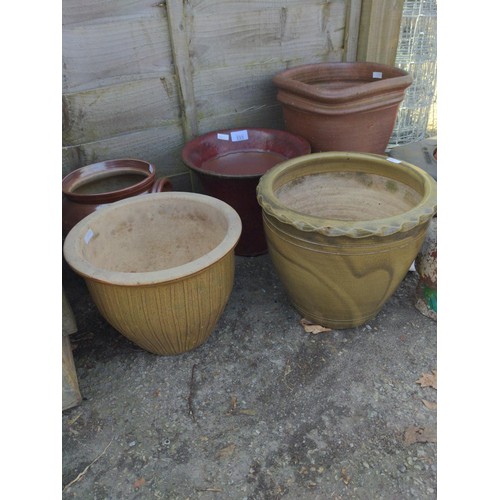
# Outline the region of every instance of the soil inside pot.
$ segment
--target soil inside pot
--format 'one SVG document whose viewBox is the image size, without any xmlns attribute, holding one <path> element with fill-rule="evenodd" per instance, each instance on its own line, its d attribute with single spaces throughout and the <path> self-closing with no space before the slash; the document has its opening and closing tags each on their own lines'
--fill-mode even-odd
<svg viewBox="0 0 500 500">
<path fill-rule="evenodd" d="M 395 216 L 413 208 L 422 198 L 418 192 L 409 186 L 396 180 L 387 177 L 359 172 L 335 172 L 317 174 L 301 177 L 285 184 L 276 190 L 276 194 L 280 201 L 290 209 L 308 215 L 328 219 L 350 221 L 372 220 Z"/>
<path fill-rule="evenodd" d="M 112 172 L 100 178 L 94 179 L 87 182 L 84 181 L 80 184 L 78 184 L 70 191 L 76 194 L 87 194 L 92 195 L 116 191 L 128 188 L 142 182 L 148 175 L 141 173 Z"/>
<path fill-rule="evenodd" d="M 244 151 L 233 151 L 218 155 L 203 161 L 201 167 L 204 171 L 216 174 L 235 175 L 233 176 L 244 175 L 262 175 L 273 166 L 286 160 L 288 157 L 272 151 L 254 150 L 246 150 Z"/>
<path fill-rule="evenodd" d="M 97 268 L 128 273 L 157 271 L 182 265 L 201 257 L 216 247 L 223 239 L 227 230 L 227 222 L 221 213 L 214 208 L 201 204 L 199 205 L 176 199 L 173 203 L 159 202 L 155 206 L 139 207 L 132 206 L 118 211 L 109 212 L 107 217 L 94 223 L 87 234 L 89 243 L 84 245 L 82 251 L 85 258 Z"/>
</svg>

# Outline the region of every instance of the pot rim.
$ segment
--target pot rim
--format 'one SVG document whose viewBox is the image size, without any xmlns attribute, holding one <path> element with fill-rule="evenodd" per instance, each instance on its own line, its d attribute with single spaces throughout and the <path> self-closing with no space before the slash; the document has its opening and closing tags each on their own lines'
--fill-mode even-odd
<svg viewBox="0 0 500 500">
<path fill-rule="evenodd" d="M 412 164 L 389 157 L 370 153 L 340 152 L 322 152 L 292 159 L 274 167 L 261 178 L 257 188 L 257 199 L 264 212 L 285 224 L 293 226 L 300 231 L 311 232 L 316 232 L 326 236 L 358 238 L 364 238 L 374 236 L 386 236 L 401 232 L 406 232 L 431 219 L 437 211 L 437 183 L 428 173 Z M 391 177 L 390 172 L 396 173 L 403 169 L 409 184 L 421 186 L 422 197 L 419 203 L 411 209 L 395 216 L 377 219 L 354 221 L 349 221 L 334 219 L 329 219 L 308 215 L 289 208 L 281 202 L 275 193 L 274 186 L 278 179 L 288 171 L 306 166 L 323 165 L 328 164 L 333 165 L 338 164 L 344 167 L 335 171 L 361 171 L 389 177 L 402 182 L 397 176 Z M 322 168 L 315 172 L 309 172 L 305 175 L 332 172 L 327 168 Z M 346 162 L 352 162 L 350 167 L 346 167 Z M 377 172 L 376 168 L 382 167 L 382 172 Z"/>
<path fill-rule="evenodd" d="M 281 91 L 286 91 L 305 98 L 332 104 L 341 103 L 346 101 L 359 100 L 366 98 L 373 98 L 377 95 L 397 91 L 402 91 L 412 84 L 412 76 L 405 70 L 385 64 L 370 62 L 325 62 L 300 65 L 277 73 L 272 80 L 275 86 Z M 389 73 L 389 78 L 375 78 L 371 81 L 364 80 L 361 84 L 340 89 L 326 89 L 311 85 L 311 82 L 328 81 L 327 76 L 336 76 L 335 81 L 341 81 L 347 76 L 349 80 L 366 72 Z M 309 83 L 300 79 L 306 76 L 310 77 Z"/>
<path fill-rule="evenodd" d="M 83 166 L 72 171 L 62 179 L 62 192 L 67 198 L 80 203 L 90 203 L 112 201 L 126 194 L 135 194 L 149 189 L 154 182 L 155 176 L 155 168 L 153 164 L 144 160 L 132 158 L 117 158 L 94 163 Z M 125 172 L 146 174 L 144 179 L 137 183 L 125 188 L 93 194 L 85 194 L 77 193 L 71 190 L 72 185 L 76 182 L 80 185 L 84 185 L 87 178 L 90 182 L 98 176 L 106 177 L 111 176 L 113 171 L 127 173 Z"/>
<path fill-rule="evenodd" d="M 178 280 L 198 273 L 220 260 L 235 248 L 241 234 L 242 226 L 240 217 L 234 209 L 226 203 L 218 199 L 198 193 L 180 192 L 160 192 L 138 197 L 128 198 L 108 205 L 87 216 L 74 226 L 66 237 L 63 248 L 64 257 L 72 269 L 78 274 L 87 279 L 111 285 L 134 286 L 149 286 Z M 145 272 L 130 273 L 99 268 L 90 263 L 82 254 L 82 240 L 86 245 L 92 240 L 92 226 L 94 222 L 112 211 L 119 211 L 121 207 L 145 204 L 154 204 L 162 200 L 172 200 L 172 204 L 177 200 L 187 200 L 198 204 L 211 206 L 222 213 L 226 218 L 228 225 L 228 229 L 222 241 L 214 248 L 202 256 L 187 263 L 171 268 Z"/>
<path fill-rule="evenodd" d="M 253 127 L 242 127 L 238 128 L 219 129 L 201 135 L 193 139 L 184 145 L 181 154 L 182 160 L 187 167 L 199 174 L 214 177 L 228 179 L 257 179 L 264 174 L 242 174 L 232 173 L 228 174 L 209 171 L 202 168 L 194 163 L 188 153 L 192 148 L 217 137 L 218 134 L 229 134 L 241 130 L 245 130 L 249 132 L 267 134 L 272 137 L 285 138 L 293 138 L 296 143 L 297 147 L 300 151 L 299 155 L 309 154 L 311 151 L 311 144 L 304 138 L 288 131 L 277 129 Z M 277 153 L 270 149 L 259 148 L 245 149 L 238 149 L 236 146 L 235 149 L 227 152 L 243 152 L 247 151 L 258 152 L 268 152 Z"/>
</svg>

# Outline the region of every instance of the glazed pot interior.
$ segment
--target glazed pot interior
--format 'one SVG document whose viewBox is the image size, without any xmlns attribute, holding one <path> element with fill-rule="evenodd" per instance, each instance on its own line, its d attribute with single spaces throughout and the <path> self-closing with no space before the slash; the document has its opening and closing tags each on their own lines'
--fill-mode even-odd
<svg viewBox="0 0 500 500">
<path fill-rule="evenodd" d="M 272 167 L 290 158 L 307 154 L 311 151 L 309 143 L 302 138 L 281 130 L 248 128 L 241 131 L 245 140 L 236 140 L 239 132 L 234 130 L 222 130 L 205 134 L 196 138 L 185 145 L 182 152 L 182 157 L 185 164 L 198 173 L 204 175 L 235 178 L 250 177 L 258 178 Z"/>
<path fill-rule="evenodd" d="M 296 212 L 310 216 L 334 220 L 349 221 L 375 220 L 394 216 L 409 211 L 421 201 L 422 195 L 410 186 L 398 180 L 372 173 L 349 171 L 335 171 L 313 174 L 299 177 L 282 185 L 276 192 L 276 196 L 281 204 Z"/>
<path fill-rule="evenodd" d="M 241 220 L 235 210 L 227 204 L 212 197 L 196 193 L 178 192 L 161 192 L 125 199 L 108 205 L 87 216 L 72 228 L 64 242 L 64 256 L 69 265 L 84 278 L 111 284 L 127 286 L 151 285 L 184 278 L 199 272 L 219 261 L 235 248 L 241 233 Z"/>
<path fill-rule="evenodd" d="M 124 206 L 119 210 L 109 211 L 100 218 L 96 218 L 91 226 L 89 243 L 83 246 L 82 255 L 91 265 L 97 268 L 125 273 L 149 272 L 173 268 L 194 261 L 211 251 L 221 243 L 228 229 L 228 222 L 222 213 L 215 208 L 188 200 L 165 200 L 154 204 Z"/>
<path fill-rule="evenodd" d="M 262 177 L 257 188 L 257 199 L 265 214 L 286 225 L 290 225 L 299 231 L 313 232 L 326 236 L 346 236 L 350 238 L 365 238 L 371 236 L 385 236 L 400 232 L 407 232 L 432 216 L 436 210 L 436 181 L 423 170 L 411 164 L 382 155 L 351 152 L 326 152 L 313 154 L 289 160 L 273 168 Z"/>
<path fill-rule="evenodd" d="M 71 172 L 62 179 L 62 190 L 65 195 L 72 199 L 79 200 L 84 202 L 87 197 L 109 193 L 113 193 L 117 191 L 133 189 L 135 191 L 146 189 L 154 182 L 155 170 L 151 164 L 142 160 L 128 159 L 118 159 L 114 160 L 108 160 L 82 167 Z"/>
<path fill-rule="evenodd" d="M 121 190 L 135 185 L 143 181 L 151 175 L 138 170 L 130 169 L 126 169 L 118 171 L 107 171 L 97 174 L 91 178 L 85 178 L 77 180 L 69 189 L 70 192 L 76 194 L 98 194 Z"/>
</svg>

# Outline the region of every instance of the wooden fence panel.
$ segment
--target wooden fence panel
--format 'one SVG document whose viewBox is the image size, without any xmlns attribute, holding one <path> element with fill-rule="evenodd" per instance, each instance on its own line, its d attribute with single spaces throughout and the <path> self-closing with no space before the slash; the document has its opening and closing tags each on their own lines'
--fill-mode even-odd
<svg viewBox="0 0 500 500">
<path fill-rule="evenodd" d="M 344 2 L 285 2 L 252 2 L 251 9 L 245 7 L 244 2 L 191 2 L 188 29 L 199 134 L 222 127 L 258 126 L 272 128 L 283 128 L 280 109 L 276 99 L 276 89 L 271 82 L 274 74 L 290 66 L 323 61 L 338 61 L 342 59 L 343 31 L 346 16 Z"/>
<path fill-rule="evenodd" d="M 167 78 L 158 78 L 132 81 L 82 92 L 71 93 L 63 95 L 63 144 L 67 146 L 91 142 L 123 134 L 153 127 L 165 126 L 171 124 L 178 125 L 179 117 L 177 86 L 175 79 L 171 76 Z"/>
<path fill-rule="evenodd" d="M 227 12 L 223 17 L 218 13 L 205 12 L 201 15 L 197 15 L 196 10 L 192 9 L 192 24 L 190 28 L 190 53 L 195 71 L 240 66 L 279 63 L 283 66 L 292 63 L 313 62 L 326 59 L 339 61 L 342 57 L 343 37 L 343 28 L 345 20 L 344 5 L 337 2 L 326 10 L 324 3 L 311 2 L 303 5 L 270 9 L 249 11 L 244 14 Z"/>
<path fill-rule="evenodd" d="M 186 173 L 180 158 L 180 153 L 185 140 L 180 125 L 171 125 L 167 127 L 152 128 L 116 136 L 101 140 L 63 148 L 63 175 L 81 166 L 111 158 L 135 158 L 144 160 L 154 164 L 158 173 L 162 175 L 177 175 Z"/>
<path fill-rule="evenodd" d="M 357 59 L 361 61 L 369 61 L 392 65 L 395 60 L 397 50 L 404 0 L 363 0 L 361 12 L 357 53 Z"/>
<path fill-rule="evenodd" d="M 63 26 L 63 92 L 83 91 L 128 81 L 169 75 L 172 71 L 172 60 L 169 39 L 165 19 L 161 17 L 146 18 L 134 17 L 103 22 Z"/>
<path fill-rule="evenodd" d="M 72 24 L 81 23 L 92 21 L 96 22 L 100 22 L 111 19 L 116 21 L 118 18 L 131 17 L 165 17 L 165 13 L 162 5 L 160 1 L 142 0 L 63 0 L 62 7 L 62 21 L 65 26 Z"/>
<path fill-rule="evenodd" d="M 228 0 L 63 0 L 62 18 L 63 82 L 63 174 L 83 165 L 110 158 L 129 157 L 141 158 L 153 162 L 159 174 L 173 176 L 175 185 L 190 188 L 189 173 L 182 163 L 180 153 L 184 144 L 194 136 L 216 129 L 254 127 L 283 128 L 281 109 L 271 80 L 276 73 L 288 67 L 314 62 L 352 60 L 366 55 L 367 46 L 373 46 L 374 34 L 384 29 L 394 33 L 398 16 L 381 16 L 376 7 L 378 1 L 389 7 L 396 0 Z"/>
</svg>

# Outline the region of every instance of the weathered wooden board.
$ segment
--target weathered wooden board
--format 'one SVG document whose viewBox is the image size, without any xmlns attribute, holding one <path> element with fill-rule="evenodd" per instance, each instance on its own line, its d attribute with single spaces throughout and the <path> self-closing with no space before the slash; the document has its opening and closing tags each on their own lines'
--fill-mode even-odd
<svg viewBox="0 0 500 500">
<path fill-rule="evenodd" d="M 233 112 L 226 114 L 220 114 L 214 115 L 201 119 L 199 125 L 199 130 L 200 134 L 209 132 L 214 130 L 229 129 L 241 129 L 253 127 L 262 128 L 284 129 L 284 125 L 282 115 L 282 110 L 280 104 L 273 104 L 275 105 L 255 106 L 254 108 L 245 110 L 240 112 Z"/>
<path fill-rule="evenodd" d="M 62 36 L 63 66 L 63 92 L 83 91 L 133 80 L 172 75 L 172 58 L 166 21 L 163 17 L 141 18 L 129 18 L 91 24 L 87 23 L 83 24 L 64 26 Z"/>
<path fill-rule="evenodd" d="M 363 0 L 346 0 L 346 18 L 344 34 L 344 47 L 343 62 L 354 62 L 357 60 L 357 56 L 359 32 L 361 13 Z"/>
<path fill-rule="evenodd" d="M 218 2 L 191 2 L 190 17 L 187 17 L 187 28 L 190 39 L 193 84 L 199 133 L 222 128 L 251 127 L 283 128 L 281 109 L 276 99 L 276 89 L 272 83 L 272 76 L 288 67 L 320 61 L 340 61 L 342 57 L 346 11 L 344 1 L 324 2 L 253 2 L 249 5 L 238 1 Z"/>
<path fill-rule="evenodd" d="M 62 411 L 77 405 L 81 402 L 82 398 L 79 387 L 78 379 L 75 367 L 69 336 L 78 330 L 73 311 L 65 293 L 63 289 L 62 296 Z"/>
<path fill-rule="evenodd" d="M 210 13 L 218 15 L 224 15 L 228 13 L 248 13 L 256 10 L 260 11 L 269 9 L 286 8 L 296 6 L 303 6 L 310 7 L 322 5 L 326 8 L 336 4 L 340 5 L 344 5 L 344 0 L 252 0 L 189 0 L 189 5 L 200 15 Z"/>
<path fill-rule="evenodd" d="M 327 58 L 341 61 L 343 44 L 345 17 L 345 5 L 337 2 L 333 4 L 316 3 L 262 10 L 254 10 L 243 13 L 227 11 L 222 17 L 219 13 L 204 12 L 199 16 L 194 8 L 190 28 L 190 52 L 194 72 L 209 69 L 214 70 L 218 68 L 274 63 L 280 63 L 284 66 L 292 62 L 296 63 L 300 60 L 306 62 L 314 62 Z"/>
<path fill-rule="evenodd" d="M 186 13 L 186 7 L 187 3 L 182 0 L 171 0 L 165 4 L 168 20 L 169 33 L 170 37 L 174 70 L 177 77 L 180 98 L 179 103 L 181 114 L 180 116 L 185 140 L 188 141 L 195 137 L 198 133 L 197 126 L 198 124 L 196 114 L 194 92 L 192 81 L 192 66 L 189 49 L 189 42 L 187 30 L 188 16 Z"/>
<path fill-rule="evenodd" d="M 152 127 L 166 126 L 178 123 L 180 112 L 176 81 L 171 77 L 133 81 L 81 92 L 65 94 L 63 98 L 63 146 L 69 146 L 96 141 L 119 135 Z"/>
<path fill-rule="evenodd" d="M 162 3 L 158 0 L 157 2 L 150 0 L 68 0 L 64 0 L 62 4 L 62 21 L 63 25 L 93 21 L 100 21 L 108 19 L 116 20 L 117 18 L 131 16 L 151 17 L 156 16 L 164 17 L 165 13 Z"/>
<path fill-rule="evenodd" d="M 140 131 L 116 136 L 106 139 L 63 148 L 63 176 L 79 167 L 107 159 L 118 158 L 136 158 L 151 162 L 155 165 L 158 174 L 171 175 L 186 173 L 186 169 L 181 160 L 181 150 L 184 144 L 184 139 L 180 125 L 171 125 L 167 127 L 150 128 Z"/>
<path fill-rule="evenodd" d="M 358 60 L 363 61 L 369 61 L 392 65 L 395 60 L 397 50 L 404 0 L 364 0 L 362 5 L 357 53 Z"/>
<path fill-rule="evenodd" d="M 206 70 L 194 74 L 194 86 L 196 90 L 196 105 L 198 113 L 198 121 L 219 114 L 241 113 L 246 110 L 270 105 L 276 103 L 276 89 L 272 83 L 272 77 L 274 73 L 281 69 L 281 65 L 273 64 L 266 67 L 253 68 L 249 67 L 239 67 L 236 73 L 233 68 L 221 68 L 216 71 Z"/>
</svg>

